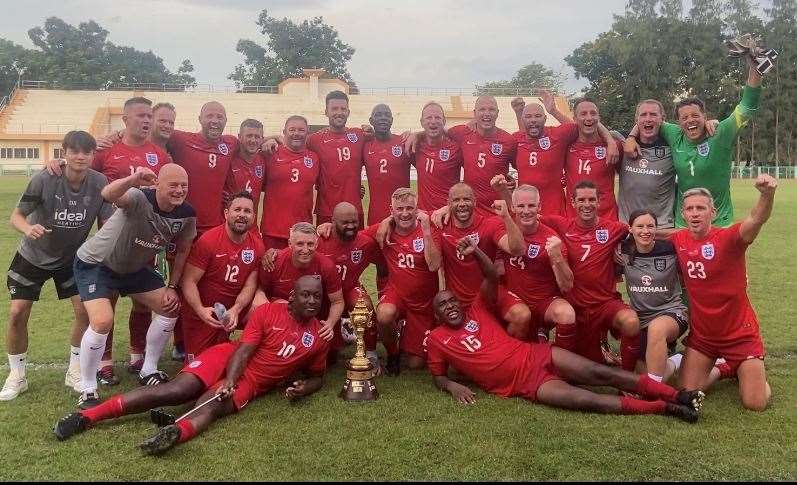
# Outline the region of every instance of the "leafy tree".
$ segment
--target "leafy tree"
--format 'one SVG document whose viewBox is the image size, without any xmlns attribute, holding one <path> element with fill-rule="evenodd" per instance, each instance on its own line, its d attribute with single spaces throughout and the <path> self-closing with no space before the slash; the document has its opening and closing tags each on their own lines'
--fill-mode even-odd
<svg viewBox="0 0 797 485">
<path fill-rule="evenodd" d="M 492 81 L 476 87 L 477 95 L 485 94 L 500 95 L 509 95 L 522 94 L 533 88 L 547 88 L 556 91 L 561 90 L 565 80 L 564 76 L 549 69 L 543 65 L 535 62 L 521 67 L 512 79 L 508 81 Z"/>
<path fill-rule="evenodd" d="M 254 85 L 261 86 L 275 86 L 284 79 L 291 77 L 300 77 L 304 68 L 324 68 L 327 76 L 343 79 L 354 87 L 353 79 L 347 69 L 347 65 L 356 50 L 339 39 L 337 31 L 331 26 L 324 23 L 322 17 L 315 17 L 297 24 L 287 18 L 278 19 L 270 16 L 265 8 L 260 14 L 257 23 L 262 34 L 268 38 L 265 47 L 247 39 L 240 39 L 235 50 L 244 56 L 244 62 L 236 67 L 228 78 L 235 81 L 238 86 Z"/>
<path fill-rule="evenodd" d="M 24 74 L 27 76 L 34 74 L 30 60 L 32 55 L 32 51 L 5 39 L 0 38 L 0 98 L 11 91 L 18 81 L 19 75 L 17 68 L 25 70 Z"/>
</svg>

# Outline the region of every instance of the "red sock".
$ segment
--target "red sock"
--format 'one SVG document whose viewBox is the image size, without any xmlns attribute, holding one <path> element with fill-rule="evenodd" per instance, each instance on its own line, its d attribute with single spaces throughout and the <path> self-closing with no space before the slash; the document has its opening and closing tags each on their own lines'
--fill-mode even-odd
<svg viewBox="0 0 797 485">
<path fill-rule="evenodd" d="M 377 325 L 373 325 L 370 327 L 366 327 L 364 336 L 365 350 L 368 351 L 375 351 L 377 343 L 378 337 Z"/>
<path fill-rule="evenodd" d="M 672 387 L 666 384 L 658 382 L 652 379 L 646 374 L 639 375 L 635 392 L 644 397 L 649 397 L 657 399 L 661 399 L 672 402 L 676 400 L 678 391 Z"/>
<path fill-rule="evenodd" d="M 555 330 L 555 340 L 554 345 L 566 350 L 573 352 L 576 352 L 576 324 L 568 324 L 556 323 Z"/>
<path fill-rule="evenodd" d="M 197 433 L 190 419 L 184 419 L 176 423 L 176 424 L 180 430 L 180 435 L 178 443 L 183 443 L 190 440 L 195 437 Z"/>
<path fill-rule="evenodd" d="M 630 372 L 634 372 L 639 355 L 640 349 L 640 339 L 639 334 L 632 337 L 621 336 L 621 368 Z"/>
<path fill-rule="evenodd" d="M 112 360 L 113 338 L 113 326 L 108 334 L 106 341 L 105 348 L 103 355 L 101 360 L 105 361 Z"/>
<path fill-rule="evenodd" d="M 730 365 L 726 362 L 725 362 L 715 364 L 715 366 L 719 371 L 719 379 L 727 379 L 735 377 L 733 370 Z"/>
<path fill-rule="evenodd" d="M 130 352 L 137 354 L 144 354 L 146 343 L 146 336 L 151 320 L 151 312 L 143 312 L 131 311 L 129 316 L 130 346 Z"/>
<path fill-rule="evenodd" d="M 87 410 L 80 411 L 81 414 L 88 419 L 90 423 L 95 423 L 104 420 L 116 418 L 125 415 L 124 405 L 122 395 L 115 395 L 98 405 Z"/>
<path fill-rule="evenodd" d="M 625 414 L 664 414 L 666 407 L 666 402 L 661 400 L 651 401 L 646 401 L 625 396 L 621 396 L 620 398 L 622 413 Z"/>
<path fill-rule="evenodd" d="M 175 346 L 183 346 L 183 339 L 181 319 L 178 315 L 173 332 L 173 341 Z"/>
</svg>

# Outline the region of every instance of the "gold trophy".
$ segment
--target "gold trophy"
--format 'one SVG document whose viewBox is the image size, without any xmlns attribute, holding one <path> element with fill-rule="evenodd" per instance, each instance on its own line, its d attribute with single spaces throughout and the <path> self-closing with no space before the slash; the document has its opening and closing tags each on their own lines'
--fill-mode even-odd
<svg viewBox="0 0 797 485">
<path fill-rule="evenodd" d="M 340 393 L 339 397 L 347 401 L 362 402 L 376 400 L 379 395 L 375 385 L 373 384 L 374 370 L 373 366 L 365 354 L 364 335 L 367 327 L 372 327 L 374 323 L 372 317 L 373 312 L 369 310 L 362 293 L 356 303 L 354 309 L 350 311 L 350 319 L 356 335 L 356 350 L 354 355 L 347 364 L 346 380 Z"/>
</svg>

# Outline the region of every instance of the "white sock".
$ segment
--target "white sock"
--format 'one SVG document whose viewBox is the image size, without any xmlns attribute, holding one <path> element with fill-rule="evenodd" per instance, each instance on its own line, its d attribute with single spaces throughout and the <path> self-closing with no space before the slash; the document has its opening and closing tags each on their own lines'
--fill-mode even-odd
<svg viewBox="0 0 797 485">
<path fill-rule="evenodd" d="M 663 377 L 655 374 L 649 373 L 648 372 L 648 377 L 657 382 L 661 383 L 663 379 Z"/>
<path fill-rule="evenodd" d="M 85 331 L 81 341 L 79 360 L 81 376 L 80 388 L 81 392 L 92 392 L 97 390 L 96 372 L 103 355 L 107 338 L 107 334 L 99 334 L 90 327 Z"/>
<path fill-rule="evenodd" d="M 146 335 L 146 345 L 143 365 L 139 376 L 146 376 L 154 373 L 158 371 L 158 363 L 164 348 L 172 335 L 177 319 L 156 314 L 152 314 L 154 315 Z"/>
<path fill-rule="evenodd" d="M 80 347 L 70 346 L 70 350 L 69 367 L 70 369 L 79 367 L 80 359 Z"/>
<path fill-rule="evenodd" d="M 10 373 L 16 375 L 20 378 L 24 378 L 26 373 L 26 367 L 25 369 L 26 359 L 26 352 L 19 354 L 7 354 L 10 368 Z"/>
<path fill-rule="evenodd" d="M 679 369 L 683 358 L 683 354 L 681 353 L 676 353 L 668 358 L 668 360 L 672 362 L 675 366 L 675 370 Z"/>
</svg>

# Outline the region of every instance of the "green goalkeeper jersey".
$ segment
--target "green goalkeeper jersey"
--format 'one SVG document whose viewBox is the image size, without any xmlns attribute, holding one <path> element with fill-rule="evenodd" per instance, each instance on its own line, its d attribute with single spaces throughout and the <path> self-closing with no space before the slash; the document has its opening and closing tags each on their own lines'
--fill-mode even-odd
<svg viewBox="0 0 797 485">
<path fill-rule="evenodd" d="M 731 163 L 736 139 L 741 128 L 745 126 L 758 108 L 762 88 L 745 86 L 742 95 L 742 99 L 730 116 L 720 122 L 714 136 L 697 143 L 691 142 L 677 124 L 664 123 L 661 128 L 661 134 L 672 149 L 673 164 L 677 175 L 677 189 L 675 213 L 675 227 L 686 227 L 681 213 L 683 192 L 696 187 L 704 187 L 712 193 L 717 211 L 713 224 L 722 227 L 730 226 L 733 221 L 733 210 L 730 192 Z"/>
</svg>

